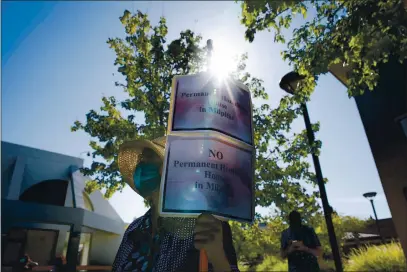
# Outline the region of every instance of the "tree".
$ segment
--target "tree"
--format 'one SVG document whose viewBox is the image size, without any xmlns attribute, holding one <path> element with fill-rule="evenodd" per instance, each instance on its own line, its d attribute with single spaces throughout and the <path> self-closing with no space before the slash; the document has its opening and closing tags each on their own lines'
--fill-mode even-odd
<svg viewBox="0 0 407 272">
<path fill-rule="evenodd" d="M 280 248 L 280 237 L 281 233 L 287 226 L 284 222 L 281 217 L 277 216 L 275 217 L 265 217 L 251 225 L 249 224 L 244 224 L 237 222 L 229 222 L 231 228 L 234 245 L 239 262 L 243 263 L 247 263 L 252 266 L 259 262 L 264 255 L 270 255 L 279 256 Z M 260 221 L 267 226 L 264 228 L 260 228 L 259 225 Z"/>
<path fill-rule="evenodd" d="M 274 30 L 274 41 L 285 43 L 285 39 L 282 31 L 289 28 L 294 17 L 300 13 L 305 19 L 308 11 L 316 14 L 293 31 L 292 37 L 287 44 L 288 49 L 282 52 L 283 59 L 288 60 L 295 70 L 307 77 L 302 90 L 303 95 L 309 96 L 314 87 L 319 76 L 328 72 L 329 67 L 336 64 L 342 64 L 352 68 L 348 75 L 348 92 L 350 96 L 361 94 L 367 89 L 372 90 L 377 85 L 379 74 L 379 64 L 387 62 L 391 56 L 397 57 L 401 63 L 407 58 L 407 13 L 402 0 L 349 0 L 345 1 L 331 0 L 324 1 L 312 0 L 308 1 L 290 0 L 277 1 L 269 0 L 261 1 L 243 1 L 242 6 L 242 23 L 247 27 L 246 37 L 251 43 L 254 39 L 256 32 L 267 29 Z"/>
<path fill-rule="evenodd" d="M 138 11 L 135 15 L 126 10 L 120 19 L 125 28 L 126 38 L 109 39 L 107 43 L 116 53 L 115 65 L 118 66 L 118 71 L 125 77 L 125 82 L 116 82 L 116 86 L 123 90 L 128 98 L 123 101 L 117 101 L 115 97 L 103 97 L 101 111 L 90 110 L 86 117 L 86 123 L 76 121 L 72 127 L 72 131 L 84 130 L 91 138 L 90 145 L 92 149 L 93 162 L 91 166 L 81 169 L 84 174 L 93 178 L 86 186 L 88 192 L 97 189 L 106 189 L 105 197 L 110 197 L 114 192 L 122 190 L 125 184 L 118 170 L 117 153 L 120 144 L 129 139 L 151 139 L 165 135 L 166 131 L 172 80 L 173 76 L 199 72 L 205 67 L 205 48 L 200 45 L 201 37 L 188 30 L 181 32 L 179 38 L 167 43 L 166 39 L 167 29 L 165 18 L 161 18 L 157 26 L 153 27 L 146 14 Z M 289 108 L 295 101 L 289 97 L 282 98 L 279 108 L 273 110 L 266 104 L 268 97 L 261 80 L 253 77 L 245 70 L 247 54 L 238 58 L 236 70 L 230 75 L 248 86 L 254 98 L 260 106 L 254 108 L 254 136 L 256 151 L 256 173 L 255 178 L 256 192 L 255 199 L 257 205 L 268 206 L 274 203 L 281 214 L 285 215 L 294 208 L 302 209 L 306 216 L 315 214 L 319 208 L 316 199 L 319 193 L 306 191 L 299 181 L 315 184 L 315 175 L 309 172 L 309 164 L 306 159 L 311 150 L 308 145 L 305 131 L 294 135 L 290 131 L 290 123 L 296 116 L 297 112 Z M 135 116 L 138 112 L 144 115 L 144 120 L 137 123 Z"/>
<path fill-rule="evenodd" d="M 280 239 L 282 231 L 288 227 L 287 219 L 280 216 L 274 216 L 272 217 L 264 217 L 259 219 L 252 225 L 235 222 L 230 222 L 235 249 L 239 260 L 239 262 L 252 264 L 258 261 L 258 255 L 264 256 L 266 255 L 279 256 L 280 252 Z M 372 223 L 372 219 L 364 220 L 350 216 L 342 216 L 334 213 L 332 217 L 336 235 L 341 249 L 347 237 L 346 233 L 351 233 L 357 238 L 359 233 L 368 225 Z M 321 243 L 324 253 L 331 253 L 331 249 L 327 230 L 324 215 L 319 212 L 312 217 L 306 218 L 304 223 L 314 228 Z M 260 221 L 267 226 L 263 229 L 259 228 Z"/>
<path fill-rule="evenodd" d="M 87 184 L 87 190 L 106 189 L 105 197 L 109 198 L 115 191 L 123 189 L 124 183 L 118 169 L 117 155 L 119 145 L 125 140 L 137 138 L 153 139 L 165 134 L 169 108 L 170 90 L 173 76 L 196 72 L 203 64 L 203 50 L 198 45 L 201 38 L 189 30 L 181 32 L 179 38 L 173 41 L 164 49 L 168 30 L 166 24 L 165 18 L 161 18 L 157 26 L 152 27 L 147 15 L 139 11 L 133 15 L 126 10 L 120 20 L 124 26 L 127 35 L 125 39 L 115 38 L 110 38 L 107 42 L 117 55 L 114 65 L 118 66 L 118 72 L 124 76 L 125 82 L 118 82 L 114 84 L 128 94 L 128 98 L 123 101 L 117 101 L 115 97 L 102 97 L 103 106 L 100 108 L 101 114 L 91 109 L 86 116 L 86 125 L 76 120 L 71 131 L 83 130 L 98 141 L 91 141 L 89 146 L 93 149 L 92 153 L 94 160 L 90 168 L 83 168 L 82 172 L 87 176 L 91 176 L 95 179 Z M 135 113 L 144 113 L 144 123 L 140 124 L 135 122 Z"/>
<path fill-rule="evenodd" d="M 342 250 L 345 242 L 348 237 L 347 234 L 352 234 L 357 240 L 359 237 L 359 233 L 365 229 L 367 225 L 371 224 L 372 220 L 368 219 L 366 220 L 360 219 L 356 217 L 350 216 L 341 216 L 334 212 L 332 215 L 332 220 L 334 225 L 336 237 L 339 244 L 340 250 Z M 311 219 L 310 224 L 312 226 L 314 226 L 316 232 L 319 238 L 324 252 L 327 253 L 331 253 L 331 250 L 328 233 L 325 220 L 323 214 L 320 213 Z"/>
</svg>

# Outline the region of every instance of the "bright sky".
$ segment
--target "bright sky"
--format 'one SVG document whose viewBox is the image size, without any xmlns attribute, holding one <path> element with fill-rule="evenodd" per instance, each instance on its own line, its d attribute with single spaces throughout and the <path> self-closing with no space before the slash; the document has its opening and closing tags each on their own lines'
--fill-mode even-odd
<svg viewBox="0 0 407 272">
<path fill-rule="evenodd" d="M 169 30 L 168 41 L 176 38 L 180 31 L 189 28 L 203 36 L 203 40 L 213 39 L 215 47 L 231 48 L 232 53 L 249 53 L 248 70 L 251 74 L 264 80 L 265 87 L 270 97 L 270 104 L 275 107 L 284 93 L 278 87 L 279 79 L 290 70 L 289 65 L 281 60 L 280 51 L 284 49 L 283 45 L 273 43 L 272 33 L 264 32 L 257 35 L 254 43 L 250 44 L 244 40 L 244 27 L 239 23 L 240 7 L 234 1 L 222 2 L 123 2 L 109 1 L 79 2 L 2 2 L 2 140 L 23 145 L 83 158 L 89 163 L 84 153 L 89 150 L 88 145 L 90 139 L 84 132 L 71 133 L 70 128 L 75 120 L 83 120 L 90 109 L 99 109 L 102 95 L 124 97 L 122 90 L 114 87 L 114 82 L 120 79 L 113 64 L 115 55 L 105 42 L 110 37 L 123 37 L 124 30 L 118 18 L 122 15 L 124 10 L 147 12 L 154 24 L 162 14 L 166 17 Z M 366 218 L 372 215 L 370 203 L 361 195 L 368 191 L 377 191 L 378 195 L 375 200 L 378 218 L 391 217 L 368 143 L 354 100 L 347 97 L 346 89 L 330 75 L 324 75 L 320 80 L 309 105 L 311 121 L 320 121 L 321 129 L 317 136 L 323 143 L 320 159 L 324 176 L 328 178 L 327 191 L 330 203 L 339 213 Z M 140 197 L 126 186 L 122 193 L 115 194 L 110 201 L 125 221 L 129 222 L 147 211 Z M 301 118 L 294 123 L 297 130 L 303 128 L 303 122 Z M 269 208 L 258 208 L 259 213 L 268 214 Z"/>
</svg>

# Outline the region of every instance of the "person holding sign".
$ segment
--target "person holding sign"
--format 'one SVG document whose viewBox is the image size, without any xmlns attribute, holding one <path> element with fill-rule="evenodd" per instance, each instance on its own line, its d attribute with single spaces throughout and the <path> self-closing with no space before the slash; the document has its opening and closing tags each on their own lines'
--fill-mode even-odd
<svg viewBox="0 0 407 272">
<path fill-rule="evenodd" d="M 145 215 L 137 219 L 127 228 L 115 259 L 112 269 L 114 271 L 153 271 L 162 272 L 181 271 L 190 272 L 199 271 L 199 256 L 201 248 L 206 251 L 209 263 L 209 271 L 238 271 L 236 254 L 233 246 L 231 230 L 228 223 L 219 220 L 210 214 L 201 214 L 198 218 L 162 217 L 158 216 L 158 202 L 166 139 L 163 137 L 152 141 L 142 140 L 136 140 L 124 143 L 120 148 L 118 158 L 119 168 L 125 182 L 148 202 L 151 208 Z"/>
</svg>

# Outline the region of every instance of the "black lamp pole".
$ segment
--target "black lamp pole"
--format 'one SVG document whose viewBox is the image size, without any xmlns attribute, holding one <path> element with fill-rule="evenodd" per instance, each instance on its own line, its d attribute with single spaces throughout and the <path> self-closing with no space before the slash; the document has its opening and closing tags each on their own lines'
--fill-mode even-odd
<svg viewBox="0 0 407 272">
<path fill-rule="evenodd" d="M 380 236 L 382 243 L 384 243 L 384 237 L 382 236 L 380 227 L 377 215 L 374 204 L 374 197 L 378 194 L 375 192 L 369 192 L 362 195 L 369 200 L 371 204 L 375 218 L 375 221 L 379 236 Z"/>
<path fill-rule="evenodd" d="M 341 258 L 336 236 L 332 220 L 332 208 L 329 204 L 326 191 L 321 168 L 318 156 L 312 151 L 312 157 L 315 169 L 321 199 L 326 223 L 331 247 L 336 269 L 337 272 L 342 272 L 343 270 Z M 297 83 L 303 79 L 304 77 L 295 72 L 290 72 L 283 77 L 280 82 L 280 88 L 290 94 L 294 94 L 298 85 Z M 303 114 L 309 143 L 311 147 L 314 145 L 315 138 L 313 129 L 312 128 L 306 104 L 305 102 L 301 103 L 301 107 Z"/>
<path fill-rule="evenodd" d="M 213 41 L 210 39 L 208 39 L 207 42 L 207 65 L 208 71 L 210 70 L 211 66 L 211 62 L 213 47 Z"/>
</svg>

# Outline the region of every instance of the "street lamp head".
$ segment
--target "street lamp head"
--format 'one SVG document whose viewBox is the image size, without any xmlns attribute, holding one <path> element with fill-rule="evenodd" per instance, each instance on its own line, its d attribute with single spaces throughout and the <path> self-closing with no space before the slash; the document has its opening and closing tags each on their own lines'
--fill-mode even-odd
<svg viewBox="0 0 407 272">
<path fill-rule="evenodd" d="M 298 83 L 306 77 L 304 76 L 299 74 L 299 73 L 292 71 L 283 76 L 279 84 L 280 88 L 290 94 L 294 94 L 297 90 L 298 86 Z"/>
<path fill-rule="evenodd" d="M 364 193 L 363 196 L 368 199 L 371 200 L 378 194 L 375 192 L 366 192 L 368 193 Z"/>
<path fill-rule="evenodd" d="M 213 49 L 213 41 L 210 39 L 208 39 L 207 42 L 207 46 L 209 51 L 212 51 Z"/>
<path fill-rule="evenodd" d="M 396 122 L 398 122 L 401 126 L 402 129 L 404 133 L 406 138 L 407 138 L 407 113 L 404 114 L 396 118 Z"/>
</svg>

